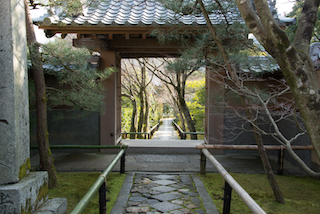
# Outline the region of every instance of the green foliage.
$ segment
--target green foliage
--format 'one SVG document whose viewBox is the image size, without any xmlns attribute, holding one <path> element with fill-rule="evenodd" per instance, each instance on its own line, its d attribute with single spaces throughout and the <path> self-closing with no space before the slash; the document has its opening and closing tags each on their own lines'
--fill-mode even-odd
<svg viewBox="0 0 320 214">
<path fill-rule="evenodd" d="M 122 132 L 130 132 L 131 117 L 132 113 L 132 107 L 123 107 L 122 105 L 121 112 L 121 116 Z M 124 100 L 123 98 L 122 100 Z"/>
<path fill-rule="evenodd" d="M 52 43 L 49 43 L 43 47 L 43 53 L 42 55 L 45 67 L 45 73 L 48 77 L 52 76 L 57 80 L 57 84 L 47 84 L 48 103 L 49 107 L 62 106 L 71 106 L 79 109 L 99 112 L 102 110 L 104 95 L 104 87 L 100 82 L 108 77 L 115 70 L 107 69 L 104 71 L 99 71 L 96 69 L 88 67 L 88 59 L 92 56 L 89 50 L 85 48 L 75 48 L 69 43 L 63 40 L 58 40 Z"/>
<path fill-rule="evenodd" d="M 276 175 L 276 179 L 285 199 L 286 204 L 284 205 L 278 204 L 274 199 L 273 193 L 266 176 L 263 174 L 246 174 L 230 173 L 234 178 L 267 213 L 274 214 L 285 214 L 290 213 L 294 214 L 307 213 L 318 213 L 320 208 L 320 198 L 319 194 L 320 188 L 320 181 L 309 177 L 281 176 Z M 220 174 L 211 174 L 209 173 L 201 177 L 209 194 L 220 213 L 222 213 L 223 205 L 221 198 L 223 194 L 224 181 Z M 237 194 L 233 192 L 232 197 L 231 213 L 252 213 Z"/>
<path fill-rule="evenodd" d="M 76 17 L 82 14 L 83 6 L 84 6 L 81 0 L 49 0 L 48 5 L 52 7 L 59 8 L 60 10 L 59 16 L 64 17 Z"/>
<path fill-rule="evenodd" d="M 172 117 L 174 114 L 173 108 L 167 103 L 164 103 L 163 106 L 163 115 L 166 117 Z"/>
<path fill-rule="evenodd" d="M 241 16 L 234 1 L 221 2 L 217 1 L 206 1 L 205 4 L 206 9 L 209 15 L 214 15 L 218 14 L 221 18 L 220 23 L 213 23 L 216 31 L 228 52 L 237 52 L 240 50 L 251 46 L 247 38 L 249 31 L 245 24 L 237 20 L 242 20 Z M 198 30 L 197 32 L 188 30 L 182 27 L 175 20 L 171 22 L 177 24 L 168 30 L 156 29 L 152 32 L 152 35 L 157 37 L 162 44 L 172 41 L 181 41 L 189 49 L 183 51 L 182 55 L 193 55 L 192 59 L 200 59 L 217 50 L 216 44 L 209 31 L 205 29 Z M 172 19 L 176 19 L 182 15 L 186 15 L 189 14 L 198 16 L 202 15 L 198 4 L 194 1 L 161 0 L 160 2 L 167 8 L 175 12 L 176 16 Z M 230 18 L 230 13 L 233 17 L 231 22 Z"/>
<path fill-rule="evenodd" d="M 151 118 L 152 122 L 152 126 L 153 126 L 157 123 L 159 122 L 163 115 L 163 104 L 161 103 L 157 103 L 156 100 L 153 104 L 155 109 L 152 112 L 151 110 L 152 114 L 151 114 L 152 116 Z"/>
<path fill-rule="evenodd" d="M 63 198 L 67 198 L 67 212 L 65 213 L 70 213 L 93 184 L 101 173 L 99 172 L 90 172 L 86 173 L 59 173 L 58 176 L 59 182 L 59 186 L 53 189 L 49 189 L 49 198 L 57 198 L 55 197 Z M 107 204 L 107 213 L 111 213 L 110 212 L 113 206 L 122 187 L 122 185 L 126 176 L 125 174 L 114 173 L 110 173 L 107 178 L 107 187 L 108 191 L 107 196 L 108 203 Z M 90 214 L 94 214 L 99 213 L 99 198 L 98 194 L 96 194 L 86 208 L 83 213 Z"/>
<path fill-rule="evenodd" d="M 291 42 L 292 40 L 293 42 L 295 35 L 296 31 L 298 27 L 299 19 L 301 15 L 301 12 L 303 8 L 304 1 L 296 1 L 295 5 L 293 6 L 292 11 L 287 15 L 290 17 L 295 17 L 296 19 L 296 24 L 290 26 L 285 29 L 287 30 L 285 30 Z M 318 21 L 317 21 L 314 30 L 314 34 L 311 40 L 311 44 L 313 42 L 319 42 L 320 40 L 320 22 Z M 320 19 L 320 11 L 318 8 L 317 16 L 317 20 L 318 20 Z"/>
<path fill-rule="evenodd" d="M 191 90 L 193 90 L 194 94 L 192 100 L 187 102 L 187 105 L 194 121 L 196 122 L 196 129 L 199 133 L 204 131 L 204 127 L 205 107 L 205 80 L 204 78 L 200 80 L 188 81 L 187 82 L 186 89 L 190 91 Z"/>
<path fill-rule="evenodd" d="M 162 117 L 163 113 L 163 105 L 158 103 L 155 101 L 150 103 L 151 105 L 150 113 L 149 118 L 149 123 L 150 127 L 152 127 L 159 122 Z M 121 110 L 122 131 L 123 132 L 130 132 L 130 128 L 132 111 L 132 106 L 128 103 L 124 105 L 122 105 Z M 140 111 L 140 107 L 139 105 L 137 110 L 138 112 Z M 127 100 L 126 98 L 124 99 L 122 99 L 122 101 Z"/>
</svg>

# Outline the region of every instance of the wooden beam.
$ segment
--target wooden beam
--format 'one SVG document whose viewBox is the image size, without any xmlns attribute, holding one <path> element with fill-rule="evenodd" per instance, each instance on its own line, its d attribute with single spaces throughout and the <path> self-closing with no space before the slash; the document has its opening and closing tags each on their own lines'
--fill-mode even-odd
<svg viewBox="0 0 320 214">
<path fill-rule="evenodd" d="M 168 54 L 164 53 L 121 53 L 121 59 L 129 59 L 144 58 L 148 57 L 155 58 L 162 58 L 164 57 L 169 58 L 173 58 L 180 57 L 181 54 L 179 53 L 172 53 Z"/>
<path fill-rule="evenodd" d="M 93 48 L 97 49 L 105 46 L 104 41 L 105 40 L 101 40 L 97 38 L 96 39 L 88 38 L 83 38 L 79 39 L 73 39 L 73 46 L 78 47 L 82 47 L 82 46 L 84 47 Z"/>
<path fill-rule="evenodd" d="M 116 38 L 112 41 L 108 42 L 108 48 L 135 48 L 139 47 L 144 48 L 142 47 L 155 48 L 161 47 L 170 48 L 181 48 L 182 44 L 178 41 L 169 43 L 164 45 L 159 44 L 159 41 L 155 38 L 149 38 L 145 39 L 137 38 L 132 38 L 128 40 L 126 39 L 116 39 Z M 193 42 L 193 39 L 192 41 L 189 42 Z"/>
<path fill-rule="evenodd" d="M 125 34 L 125 39 L 128 40 L 130 39 L 130 34 Z"/>
<path fill-rule="evenodd" d="M 179 49 L 171 48 L 151 48 L 146 47 L 142 48 L 119 48 L 115 49 L 111 48 L 107 48 L 109 49 L 107 50 L 114 51 L 122 53 L 169 53 L 167 54 L 174 53 L 179 53 Z"/>
<path fill-rule="evenodd" d="M 175 52 L 179 52 L 179 49 L 183 49 L 180 42 L 172 42 L 168 44 L 164 45 L 159 44 L 158 40 L 154 38 L 140 39 L 142 38 L 127 39 L 123 38 L 121 39 L 117 38 L 106 40 L 97 38 L 96 36 L 96 39 L 90 38 L 85 38 L 75 39 L 74 41 L 74 45 L 76 46 L 99 47 L 106 49 L 112 50 L 116 50 L 120 52 L 123 51 L 128 52 L 132 52 L 136 50 L 139 51 L 146 49 L 146 50 L 142 52 L 155 52 L 160 52 L 168 50 L 170 52 L 168 53 Z"/>
<path fill-rule="evenodd" d="M 111 40 L 113 39 L 113 34 L 108 34 L 108 39 Z"/>
<path fill-rule="evenodd" d="M 258 146 L 256 145 L 196 145 L 196 148 L 199 149 L 217 149 L 234 150 L 258 150 Z M 290 147 L 294 150 L 312 150 L 314 149 L 312 145 L 293 145 Z M 266 145 L 263 147 L 267 150 L 278 150 L 282 148 L 287 149 L 283 146 L 279 145 Z"/>
<path fill-rule="evenodd" d="M 48 34 L 53 35 L 57 33 L 61 33 L 66 34 L 70 33 L 83 34 L 150 34 L 154 29 L 158 29 L 169 30 L 173 27 L 149 26 L 108 26 L 106 25 L 98 27 L 96 26 L 71 26 L 65 25 L 67 26 L 39 26 L 40 29 L 44 29 L 47 33 Z M 203 30 L 204 30 L 208 29 L 206 25 L 200 25 L 196 26 L 185 26 L 178 29 L 182 32 L 189 31 L 194 33 L 198 33 Z"/>
<path fill-rule="evenodd" d="M 116 31 L 119 32 L 119 31 L 124 32 L 142 32 L 146 33 L 150 32 L 155 29 L 161 29 L 168 30 L 172 29 L 172 26 L 160 27 L 162 26 L 133 26 L 135 25 L 129 26 L 120 26 L 122 25 L 117 26 L 113 26 L 103 25 L 98 27 L 93 25 L 85 26 L 73 26 L 69 25 L 61 26 L 46 26 L 40 25 L 39 27 L 40 29 L 44 29 L 56 31 L 70 31 L 75 32 L 86 31 L 90 31 L 92 35 L 92 33 L 103 31 L 106 32 Z M 207 29 L 207 25 L 201 25 L 195 26 L 191 25 L 189 26 L 185 26 L 178 29 L 182 31 L 188 30 L 195 31 L 197 31 L 203 29 L 203 30 Z M 109 33 L 104 33 L 107 34 Z"/>
</svg>

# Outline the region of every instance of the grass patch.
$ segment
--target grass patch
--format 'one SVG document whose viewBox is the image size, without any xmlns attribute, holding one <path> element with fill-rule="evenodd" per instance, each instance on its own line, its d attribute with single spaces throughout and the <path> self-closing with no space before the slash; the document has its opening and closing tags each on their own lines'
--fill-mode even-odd
<svg viewBox="0 0 320 214">
<path fill-rule="evenodd" d="M 281 190 L 286 203 L 283 205 L 276 203 L 273 194 L 271 187 L 269 185 L 266 175 L 258 174 L 248 174 L 230 173 L 234 178 L 250 195 L 268 214 L 274 214 L 315 213 L 319 213 L 320 207 L 320 180 L 315 179 L 308 177 L 286 176 L 276 176 L 276 179 Z M 206 186 L 207 190 L 220 213 L 223 211 L 223 202 L 221 199 L 223 196 L 224 181 L 220 174 L 213 174 L 209 173 L 204 176 L 201 175 L 202 180 Z M 251 213 L 251 212 L 238 195 L 233 190 L 232 194 L 231 209 L 231 213 Z"/>
<path fill-rule="evenodd" d="M 59 182 L 59 186 L 53 189 L 49 189 L 49 198 L 54 198 L 58 197 L 67 198 L 68 207 L 67 208 L 67 213 L 70 213 L 89 189 L 96 180 L 101 173 L 97 172 L 88 172 L 86 173 L 59 173 L 58 176 Z M 107 194 L 108 203 L 107 201 L 107 213 L 111 213 L 110 212 L 117 198 L 118 194 L 122 187 L 122 185 L 126 176 L 125 174 L 114 173 L 110 173 L 107 178 L 107 187 L 109 191 Z M 90 202 L 86 208 L 83 213 L 90 214 L 94 214 L 99 213 L 99 197 L 97 193 Z"/>
</svg>

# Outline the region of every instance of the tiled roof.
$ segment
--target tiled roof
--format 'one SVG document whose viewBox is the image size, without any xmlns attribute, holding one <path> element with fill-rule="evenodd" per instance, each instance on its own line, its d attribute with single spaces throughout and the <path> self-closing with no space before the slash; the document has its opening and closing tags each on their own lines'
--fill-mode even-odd
<svg viewBox="0 0 320 214">
<path fill-rule="evenodd" d="M 189 15 L 177 14 L 171 10 L 167 9 L 160 3 L 154 0 L 111 0 L 108 2 L 101 2 L 96 9 L 88 9 L 84 14 L 74 18 L 66 18 L 62 20 L 57 16 L 48 18 L 42 22 L 46 25 L 55 25 L 61 23 L 69 25 L 158 25 L 173 24 L 196 25 L 205 25 L 206 23 L 205 19 L 202 14 L 200 15 Z M 225 17 L 219 11 L 213 11 L 209 16 L 213 24 L 218 24 L 225 20 Z M 233 23 L 235 21 L 241 21 L 240 14 L 237 12 L 227 12 L 226 18 L 229 23 Z"/>
</svg>

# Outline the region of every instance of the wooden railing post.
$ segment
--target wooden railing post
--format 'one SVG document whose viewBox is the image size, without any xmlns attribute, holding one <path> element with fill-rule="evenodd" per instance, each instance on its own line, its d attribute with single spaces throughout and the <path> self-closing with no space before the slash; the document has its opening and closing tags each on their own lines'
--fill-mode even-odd
<svg viewBox="0 0 320 214">
<path fill-rule="evenodd" d="M 201 151 L 200 166 L 200 173 L 201 175 L 205 175 L 206 173 L 206 157 Z"/>
<path fill-rule="evenodd" d="M 220 174 L 228 185 L 226 183 L 224 197 L 226 199 L 224 203 L 226 203 L 225 207 L 227 204 L 228 199 L 230 202 L 231 198 L 231 189 L 232 187 L 239 196 L 252 212 L 252 213 L 259 214 L 266 214 L 266 213 L 252 198 L 237 182 L 225 169 L 213 156 L 207 149 L 208 148 L 202 148 L 201 150 L 208 160 L 210 161 Z M 227 211 L 227 207 L 224 209 Z M 229 212 L 222 212 L 224 213 L 228 213 Z M 228 187 L 230 186 L 231 188 Z"/>
<path fill-rule="evenodd" d="M 231 201 L 232 187 L 227 183 L 229 182 L 225 181 L 224 194 L 223 202 L 224 200 L 223 207 L 223 214 L 230 214 L 231 205 Z"/>
<path fill-rule="evenodd" d="M 124 152 L 121 158 L 120 165 L 120 173 L 123 174 L 125 173 L 125 160 L 126 152 Z"/>
<path fill-rule="evenodd" d="M 284 150 L 283 146 L 280 146 L 280 149 L 278 151 L 278 175 L 283 175 L 283 171 L 284 155 Z"/>
<path fill-rule="evenodd" d="M 107 204 L 106 205 L 107 201 L 106 187 L 106 183 L 105 182 L 100 186 L 99 191 L 99 208 L 100 214 L 106 214 L 107 208 L 106 210 Z"/>
</svg>

